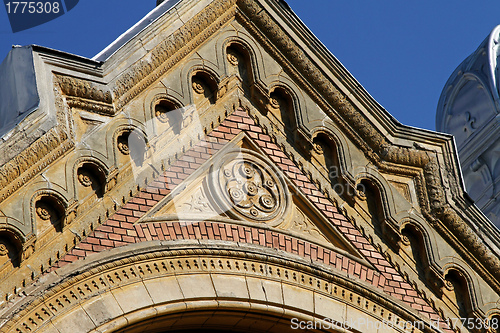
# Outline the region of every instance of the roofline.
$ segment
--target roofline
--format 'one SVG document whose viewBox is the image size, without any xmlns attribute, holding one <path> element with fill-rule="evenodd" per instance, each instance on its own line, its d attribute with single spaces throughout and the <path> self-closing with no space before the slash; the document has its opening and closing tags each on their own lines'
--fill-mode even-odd
<svg viewBox="0 0 500 333">
<path fill-rule="evenodd" d="M 92 60 L 104 62 L 117 52 L 131 40 L 141 32 L 174 7 L 183 0 L 166 0 L 152 10 L 147 14 L 139 21 L 126 31 L 122 34 L 104 49 L 92 58 Z"/>
</svg>

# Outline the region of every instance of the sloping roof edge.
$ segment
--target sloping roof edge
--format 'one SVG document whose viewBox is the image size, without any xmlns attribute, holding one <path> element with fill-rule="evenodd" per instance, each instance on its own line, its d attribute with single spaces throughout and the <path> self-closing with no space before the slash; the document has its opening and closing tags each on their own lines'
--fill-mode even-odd
<svg viewBox="0 0 500 333">
<path fill-rule="evenodd" d="M 152 10 L 138 22 L 121 35 L 114 41 L 104 49 L 92 58 L 92 60 L 101 61 L 105 61 L 120 49 L 131 40 L 138 34 L 155 21 L 164 14 L 170 10 L 178 4 L 182 0 L 166 0 Z"/>
</svg>

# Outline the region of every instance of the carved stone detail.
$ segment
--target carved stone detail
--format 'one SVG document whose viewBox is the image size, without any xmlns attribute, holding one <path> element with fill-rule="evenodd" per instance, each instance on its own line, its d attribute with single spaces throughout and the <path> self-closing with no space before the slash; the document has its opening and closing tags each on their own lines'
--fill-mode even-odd
<svg viewBox="0 0 500 333">
<path fill-rule="evenodd" d="M 238 56 L 230 49 L 228 49 L 227 54 L 227 58 L 229 63 L 234 66 L 238 66 L 239 62 Z"/>
<path fill-rule="evenodd" d="M 170 111 L 165 108 L 159 107 L 161 106 L 156 106 L 155 109 L 155 115 L 157 119 L 161 122 L 166 124 L 167 123 L 169 122 L 169 118 L 167 114 Z"/>
<path fill-rule="evenodd" d="M 110 91 L 105 91 L 100 87 L 88 81 L 83 80 L 66 76 L 57 76 L 59 83 L 63 93 L 68 96 L 78 97 L 95 101 L 103 102 L 108 104 L 112 104 L 112 99 Z"/>
<path fill-rule="evenodd" d="M 292 222 L 291 229 L 298 232 L 304 233 L 314 238 L 324 241 L 328 242 L 328 240 L 320 231 L 314 224 L 303 212 L 296 208 L 294 214 L 293 220 Z"/>
<path fill-rule="evenodd" d="M 9 251 L 8 250 L 7 246 L 4 244 L 0 244 L 0 256 L 4 256 L 8 254 Z"/>
<path fill-rule="evenodd" d="M 89 187 L 91 186 L 93 182 L 90 173 L 85 170 L 81 170 L 78 174 L 78 179 L 81 184 L 85 187 Z"/>
<path fill-rule="evenodd" d="M 118 149 L 121 153 L 125 155 L 129 155 L 130 154 L 130 150 L 128 141 L 129 137 L 129 132 L 123 132 L 117 139 L 117 145 Z"/>
<path fill-rule="evenodd" d="M 36 175 L 47 166 L 49 165 L 66 151 L 73 146 L 73 142 L 70 141 L 66 132 L 61 127 L 56 127 L 37 140 L 29 147 L 23 151 L 14 158 L 0 167 L 0 202 L 9 196 L 15 191 Z M 13 181 L 22 176 L 22 181 Z"/>
<path fill-rule="evenodd" d="M 191 195 L 190 200 L 189 202 L 184 203 L 184 206 L 188 206 L 188 210 L 191 212 L 200 213 L 213 213 L 213 211 L 210 205 L 208 200 L 200 188 L 196 192 Z"/>
<path fill-rule="evenodd" d="M 200 94 L 204 94 L 205 90 L 202 83 L 199 80 L 193 79 L 192 86 L 195 93 Z"/>
<path fill-rule="evenodd" d="M 51 218 L 52 214 L 51 212 L 51 208 L 47 206 L 47 205 L 43 203 L 39 203 L 37 208 L 36 209 L 37 215 L 43 220 L 48 220 Z"/>
<path fill-rule="evenodd" d="M 213 167 L 211 174 L 211 185 L 214 190 L 213 197 L 216 202 L 222 203 L 222 210 L 235 213 L 238 217 L 260 222 L 267 222 L 280 217 L 285 211 L 287 204 L 287 197 L 285 193 L 286 185 L 273 168 L 255 153 L 249 151 L 244 150 L 240 151 L 233 151 L 223 156 Z"/>
</svg>

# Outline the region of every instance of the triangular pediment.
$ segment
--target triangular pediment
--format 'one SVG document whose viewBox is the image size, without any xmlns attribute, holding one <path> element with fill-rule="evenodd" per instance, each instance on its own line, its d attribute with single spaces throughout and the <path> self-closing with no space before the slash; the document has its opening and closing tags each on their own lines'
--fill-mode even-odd
<svg viewBox="0 0 500 333">
<path fill-rule="evenodd" d="M 266 155 L 264 151 L 249 137 L 243 131 L 197 170 L 177 186 L 175 190 L 158 203 L 136 223 L 179 221 L 186 223 L 195 223 L 206 221 L 252 226 L 276 231 L 335 251 L 353 258 L 361 259 L 362 255 L 290 180 Z"/>
<path fill-rule="evenodd" d="M 53 79 L 38 86 L 44 99 L 32 125 L 37 128 L 42 115 L 51 115 L 37 142 L 21 142 L 26 148 L 0 168 L 0 206 L 10 246 L 20 253 L 19 276 L 33 276 L 32 267 L 41 267 L 39 274 L 70 251 L 87 254 L 131 243 L 155 240 L 195 239 L 216 242 L 225 238 L 200 233 L 201 227 L 189 234 L 188 227 L 207 220 L 217 230 L 240 233 L 229 241 L 245 242 L 289 252 L 346 272 L 400 299 L 411 294 L 440 295 L 449 267 L 486 280 L 493 288 L 475 289 L 478 295 L 500 291 L 500 259 L 475 230 L 494 232 L 464 197 L 452 139 L 403 126 L 388 115 L 334 57 L 314 37 L 282 2 L 271 0 L 206 0 L 170 2 L 156 9 L 93 60 L 84 61 L 37 47 L 37 68 L 37 76 Z M 329 258 L 291 248 L 286 241 L 292 239 L 331 253 Z M 0 290 L 5 294 L 18 290 L 18 280 L 3 278 Z M 7 153 L 13 145 L 15 134 L 4 147 Z M 406 287 L 394 289 L 393 281 Z M 443 301 L 435 306 L 448 307 Z M 431 273 L 421 273 L 418 266 Z"/>
</svg>

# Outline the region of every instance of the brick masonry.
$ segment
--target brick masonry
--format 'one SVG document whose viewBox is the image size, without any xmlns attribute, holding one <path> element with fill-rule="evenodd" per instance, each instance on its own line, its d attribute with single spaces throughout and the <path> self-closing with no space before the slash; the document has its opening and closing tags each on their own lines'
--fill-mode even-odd
<svg viewBox="0 0 500 333">
<path fill-rule="evenodd" d="M 282 151 L 243 110 L 237 110 L 229 116 L 202 141 L 189 150 L 165 172 L 154 180 L 85 239 L 54 265 L 52 270 L 91 254 L 132 243 L 154 240 L 198 239 L 226 240 L 256 244 L 289 252 L 326 264 L 343 271 L 354 278 L 363 280 L 390 295 L 404 302 L 425 316 L 433 320 L 439 319 L 438 315 L 401 276 L 387 260 L 369 242 L 333 205 Z M 133 224 L 143 215 L 241 131 L 246 133 L 329 220 L 373 266 L 374 270 L 331 250 L 275 231 L 265 230 L 253 227 L 203 221 L 195 223 L 172 222 Z"/>
</svg>

